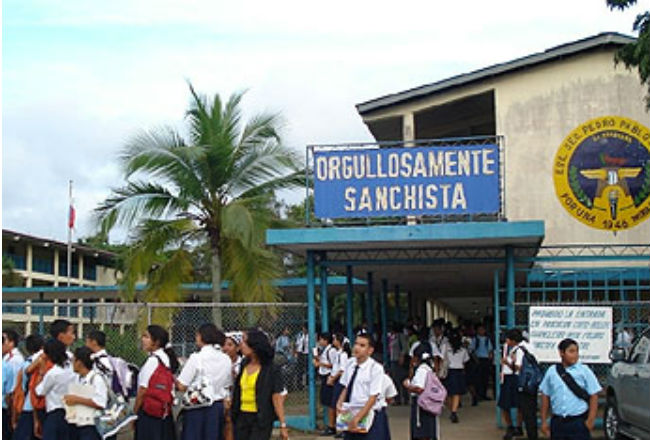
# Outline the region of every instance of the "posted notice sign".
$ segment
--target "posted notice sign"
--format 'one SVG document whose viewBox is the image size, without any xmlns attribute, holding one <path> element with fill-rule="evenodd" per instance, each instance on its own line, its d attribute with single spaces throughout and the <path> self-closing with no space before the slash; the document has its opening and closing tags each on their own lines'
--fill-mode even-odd
<svg viewBox="0 0 650 440">
<path fill-rule="evenodd" d="M 540 362 L 559 362 L 558 345 L 562 339 L 569 338 L 576 340 L 579 344 L 580 356 L 580 361 L 584 363 L 610 363 L 609 352 L 612 346 L 612 307 L 565 306 L 531 306 L 529 310 L 529 329 L 530 341 L 535 355 Z"/>
</svg>

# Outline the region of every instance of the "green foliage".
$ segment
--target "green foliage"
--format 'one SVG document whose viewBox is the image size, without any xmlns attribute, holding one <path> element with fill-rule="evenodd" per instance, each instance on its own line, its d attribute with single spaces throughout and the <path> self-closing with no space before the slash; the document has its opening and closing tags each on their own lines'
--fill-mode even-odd
<svg viewBox="0 0 650 440">
<path fill-rule="evenodd" d="M 136 326 L 129 326 L 125 328 L 123 333 L 120 333 L 118 329 L 114 328 L 105 328 L 106 338 L 106 351 L 112 356 L 120 357 L 140 367 L 145 361 L 147 356 L 140 346 L 140 333 Z"/>
<path fill-rule="evenodd" d="M 585 206 L 590 209 L 593 207 L 593 202 L 587 195 L 583 190 L 579 183 L 578 170 L 576 166 L 571 166 L 569 170 L 569 183 L 572 190 L 577 199 Z"/>
<path fill-rule="evenodd" d="M 636 16 L 633 26 L 633 31 L 638 33 L 637 40 L 622 47 L 615 55 L 615 62 L 618 63 L 622 62 L 628 69 L 637 68 L 640 77 L 641 83 L 648 85 L 648 93 L 645 98 L 646 104 L 646 109 L 650 111 L 650 11 L 646 11 Z M 608 6 L 612 9 L 624 10 L 636 4 L 636 0 L 607 0 Z"/>
<path fill-rule="evenodd" d="M 639 191 L 636 195 L 634 199 L 635 206 L 638 206 L 645 201 L 650 194 L 650 161 L 647 161 L 645 165 L 645 177 L 642 186 Z"/>
<path fill-rule="evenodd" d="M 18 287 L 23 286 L 23 277 L 19 274 L 15 272 L 15 265 L 13 260 L 9 257 L 2 255 L 2 287 Z"/>
<path fill-rule="evenodd" d="M 180 283 L 193 280 L 194 267 L 200 267 L 199 279 L 209 278 L 213 285 L 214 301 L 220 300 L 221 275 L 226 273 L 232 286 L 232 295 L 241 300 L 271 300 L 277 298 L 277 292 L 271 285 L 271 279 L 279 274 L 279 260 L 272 252 L 264 248 L 264 233 L 273 218 L 273 195 L 276 190 L 304 185 L 304 173 L 294 152 L 280 144 L 279 117 L 273 114 L 258 114 L 244 124 L 240 113 L 241 93 L 234 94 L 224 103 L 217 94 L 211 98 L 198 94 L 190 84 L 191 101 L 186 114 L 187 137 L 169 127 L 139 132 L 127 144 L 120 157 L 126 183 L 117 189 L 96 209 L 103 234 L 118 224 L 131 229 L 133 242 L 126 254 L 124 284 L 127 298 L 133 300 L 136 282 L 147 279 L 146 300 L 175 301 L 180 297 Z"/>
</svg>

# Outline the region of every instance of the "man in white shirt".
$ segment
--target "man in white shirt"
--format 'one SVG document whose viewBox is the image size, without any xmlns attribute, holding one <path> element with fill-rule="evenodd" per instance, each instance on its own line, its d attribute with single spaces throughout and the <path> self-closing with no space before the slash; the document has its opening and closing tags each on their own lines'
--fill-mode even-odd
<svg viewBox="0 0 650 440">
<path fill-rule="evenodd" d="M 300 382 L 302 386 L 307 384 L 306 377 L 309 359 L 309 336 L 307 328 L 303 325 L 300 331 L 296 337 L 294 347 L 297 360 L 298 364 L 298 373 L 301 380 Z"/>
</svg>

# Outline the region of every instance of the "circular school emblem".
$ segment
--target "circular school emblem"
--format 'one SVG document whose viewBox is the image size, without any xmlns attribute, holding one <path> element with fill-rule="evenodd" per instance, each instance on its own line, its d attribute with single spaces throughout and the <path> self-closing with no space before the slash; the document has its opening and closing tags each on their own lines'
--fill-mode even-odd
<svg viewBox="0 0 650 440">
<path fill-rule="evenodd" d="M 556 193 L 560 202 L 570 215 L 585 224 L 598 229 L 614 231 L 629 229 L 650 218 L 650 129 L 635 121 L 624 117 L 614 116 L 603 116 L 585 122 L 576 128 L 564 139 L 557 152 L 553 164 L 553 176 Z"/>
</svg>

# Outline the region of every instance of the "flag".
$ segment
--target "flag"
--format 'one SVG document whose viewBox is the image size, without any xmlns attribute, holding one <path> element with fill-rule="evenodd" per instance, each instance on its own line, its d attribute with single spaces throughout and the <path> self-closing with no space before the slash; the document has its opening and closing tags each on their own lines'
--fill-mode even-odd
<svg viewBox="0 0 650 440">
<path fill-rule="evenodd" d="M 73 205 L 71 204 L 69 208 L 69 221 L 68 223 L 69 229 L 73 229 L 74 228 L 75 220 L 75 210 Z"/>
</svg>

